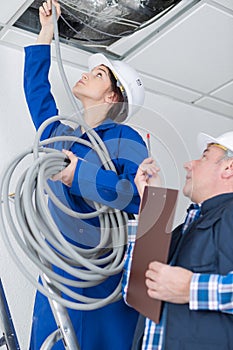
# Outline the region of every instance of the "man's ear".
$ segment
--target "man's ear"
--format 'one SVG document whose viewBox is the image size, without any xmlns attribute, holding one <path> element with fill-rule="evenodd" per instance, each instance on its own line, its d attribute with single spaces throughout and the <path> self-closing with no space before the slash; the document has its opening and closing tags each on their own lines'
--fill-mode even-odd
<svg viewBox="0 0 233 350">
<path fill-rule="evenodd" d="M 233 159 L 229 159 L 227 162 L 227 164 L 225 164 L 225 166 L 223 170 L 222 177 L 226 179 L 227 178 L 233 177 Z"/>
</svg>

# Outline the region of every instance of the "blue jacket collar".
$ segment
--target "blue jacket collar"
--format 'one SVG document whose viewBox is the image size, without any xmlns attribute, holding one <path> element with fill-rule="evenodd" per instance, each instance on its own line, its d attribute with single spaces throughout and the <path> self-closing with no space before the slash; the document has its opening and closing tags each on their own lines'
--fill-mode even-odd
<svg viewBox="0 0 233 350">
<path fill-rule="evenodd" d="M 93 129 L 97 131 L 98 130 L 103 130 L 111 128 L 116 126 L 119 123 L 117 123 L 111 119 L 109 118 L 108 118 L 104 120 L 102 124 L 101 124 L 95 128 Z"/>
<path fill-rule="evenodd" d="M 215 209 L 223 205 L 227 205 L 229 202 L 233 201 L 233 192 L 229 192 L 231 193 L 224 193 L 208 199 L 202 203 L 201 210 L 202 214 L 206 213 L 211 210 L 214 209 Z"/>
</svg>

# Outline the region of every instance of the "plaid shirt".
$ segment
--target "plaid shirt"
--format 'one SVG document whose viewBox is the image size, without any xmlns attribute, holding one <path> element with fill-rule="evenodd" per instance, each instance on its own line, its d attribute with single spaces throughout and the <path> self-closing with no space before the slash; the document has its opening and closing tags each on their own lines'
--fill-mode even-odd
<svg viewBox="0 0 233 350">
<path fill-rule="evenodd" d="M 190 288 L 190 299 L 189 308 L 192 310 L 213 310 L 233 314 L 233 271 L 224 276 L 212 274 L 194 274 L 192 280 Z"/>
<path fill-rule="evenodd" d="M 193 274 L 190 287 L 190 301 L 189 306 L 190 310 L 216 310 L 228 313 L 233 313 L 233 301 L 232 297 L 233 281 L 233 271 L 226 276 L 206 274 Z M 163 314 L 159 324 L 156 324 L 148 318 L 145 319 L 145 327 L 143 341 L 141 350 L 162 350 L 163 342 L 164 325 Z M 124 299 L 126 300 L 127 287 L 130 271 L 134 246 L 135 242 L 137 227 L 137 220 L 129 221 L 129 239 L 128 248 L 125 260 L 125 266 L 122 285 L 123 295 Z M 192 204 L 187 211 L 188 213 L 182 228 L 182 232 L 184 233 L 189 225 L 200 216 L 200 208 L 197 204 Z"/>
</svg>

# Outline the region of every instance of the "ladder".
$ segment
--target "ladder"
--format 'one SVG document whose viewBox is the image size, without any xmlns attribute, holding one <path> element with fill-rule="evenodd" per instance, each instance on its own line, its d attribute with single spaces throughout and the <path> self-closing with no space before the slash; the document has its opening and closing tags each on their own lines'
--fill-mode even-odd
<svg viewBox="0 0 233 350">
<path fill-rule="evenodd" d="M 20 350 L 20 348 L 17 337 L 12 319 L 8 305 L 4 290 L 1 279 L 0 280 L 0 321 L 3 333 L 2 337 L 0 339 L 0 347 L 5 346 L 9 350 Z"/>
<path fill-rule="evenodd" d="M 66 308 L 54 300 L 49 299 L 50 304 L 58 329 L 49 335 L 42 345 L 40 350 L 50 350 L 59 340 L 63 340 L 64 350 L 81 350 L 79 345 L 69 316 Z M 7 301 L 2 283 L 0 278 L 0 323 L 1 329 L 3 333 L 0 339 L 0 347 L 6 346 L 7 350 L 20 350 L 19 344 Z M 58 293 L 53 286 L 51 286 L 48 279 L 45 275 L 43 279 L 43 284 L 47 286 L 51 293 Z"/>
<path fill-rule="evenodd" d="M 77 338 L 74 331 L 72 323 L 69 316 L 66 308 L 53 299 L 49 298 L 49 302 L 58 328 L 44 341 L 40 350 L 48 350 L 52 349 L 52 347 L 57 341 L 62 340 L 65 350 L 81 350 L 81 349 L 78 343 Z M 50 283 L 48 277 L 44 275 L 42 279 L 44 286 L 52 293 L 57 293 L 55 294 L 61 293 L 53 287 Z"/>
</svg>

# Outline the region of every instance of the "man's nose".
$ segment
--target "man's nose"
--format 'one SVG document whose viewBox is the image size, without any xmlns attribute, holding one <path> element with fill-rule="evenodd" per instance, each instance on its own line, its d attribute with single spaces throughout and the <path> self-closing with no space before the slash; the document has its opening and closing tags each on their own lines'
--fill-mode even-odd
<svg viewBox="0 0 233 350">
<path fill-rule="evenodd" d="M 188 170 L 192 169 L 192 162 L 194 161 L 187 161 L 189 162 L 185 162 L 183 166 L 184 166 L 184 169 Z"/>
</svg>

